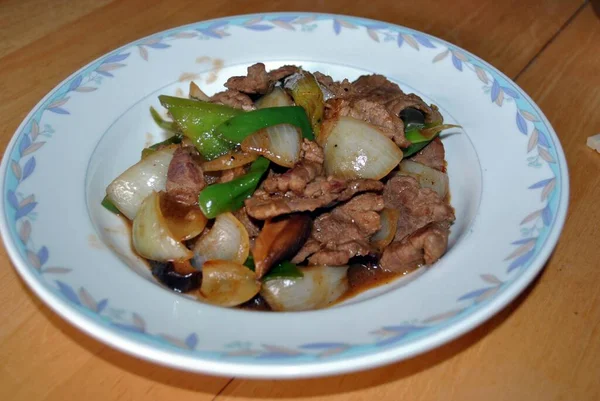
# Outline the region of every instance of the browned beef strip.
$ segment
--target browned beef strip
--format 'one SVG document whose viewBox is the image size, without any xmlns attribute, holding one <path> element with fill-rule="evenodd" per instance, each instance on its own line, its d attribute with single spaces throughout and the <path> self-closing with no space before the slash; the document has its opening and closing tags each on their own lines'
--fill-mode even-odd
<svg viewBox="0 0 600 401">
<path fill-rule="evenodd" d="M 450 224 L 455 220 L 453 208 L 433 191 L 427 188 L 421 188 L 416 180 L 409 176 L 396 176 L 387 181 L 383 194 L 386 207 L 396 209 L 400 211 L 395 239 L 384 251 L 380 261 L 382 267 L 387 270 L 394 271 L 403 271 L 408 268 L 413 268 L 422 263 L 432 263 L 440 257 L 446 250 Z"/>
<path fill-rule="evenodd" d="M 312 181 L 318 176 L 323 175 L 323 164 L 324 157 L 322 149 L 314 142 L 304 139 L 302 146 L 301 161 L 295 166 L 283 174 L 271 174 L 264 182 L 262 188 L 267 192 L 272 194 L 277 193 L 283 193 L 291 191 L 297 194 L 302 194 L 308 183 Z"/>
<path fill-rule="evenodd" d="M 292 65 L 285 65 L 274 70 L 268 72 L 269 79 L 274 82 L 281 80 L 300 71 L 299 67 Z"/>
<path fill-rule="evenodd" d="M 297 194 L 291 191 L 271 193 L 259 188 L 253 196 L 245 201 L 248 214 L 256 219 L 264 220 L 285 214 L 304 211 L 313 211 L 320 208 L 329 207 L 352 198 L 355 194 L 363 192 L 380 191 L 384 188 L 380 181 L 375 180 L 361 179 L 346 181 L 333 178 L 318 177 L 313 182 L 309 183 L 301 194 Z"/>
<path fill-rule="evenodd" d="M 323 164 L 324 160 L 324 153 L 322 149 L 316 142 L 308 140 L 309 139 L 304 138 L 301 147 L 301 159 L 309 161 L 316 163 Z"/>
<path fill-rule="evenodd" d="M 400 213 L 396 235 L 394 240 L 399 241 L 416 231 L 431 223 L 438 222 L 453 222 L 455 218 L 453 208 L 442 199 L 433 190 L 426 188 L 421 188 L 415 178 L 408 176 L 395 176 L 389 180 L 386 184 L 383 194 L 386 207 L 397 209 Z"/>
<path fill-rule="evenodd" d="M 382 210 L 384 206 L 383 196 L 373 193 L 366 193 L 357 196 L 345 203 L 334 208 L 331 212 L 320 215 L 314 222 L 311 237 L 292 261 L 298 263 L 309 257 L 309 264 L 343 265 L 347 263 L 352 256 L 364 256 L 374 252 L 369 243 L 369 238 L 380 229 L 380 216 L 378 212 Z"/>
<path fill-rule="evenodd" d="M 333 80 L 330 76 L 323 74 L 319 72 L 315 72 L 313 75 L 319 84 L 327 89 L 333 96 L 338 97 L 342 97 L 347 95 L 352 89 L 352 83 L 346 79 L 340 82 Z"/>
<path fill-rule="evenodd" d="M 375 126 L 384 134 L 395 142 L 399 147 L 407 147 L 411 143 L 404 137 L 404 124 L 398 115 L 393 114 L 388 111 L 384 104 L 362 97 L 342 98 L 334 98 L 327 101 L 324 116 L 324 126 L 328 126 L 328 121 L 337 119 L 342 116 L 346 116 L 365 121 Z"/>
<path fill-rule="evenodd" d="M 260 228 L 256 222 L 248 215 L 245 207 L 242 208 L 232 213 L 242 224 L 246 229 L 250 238 L 253 239 L 258 236 L 260 232 Z"/>
<path fill-rule="evenodd" d="M 292 263 L 300 264 L 307 258 L 321 249 L 321 244 L 316 240 L 312 238 L 309 238 L 295 256 L 291 260 Z"/>
<path fill-rule="evenodd" d="M 210 98 L 210 102 L 226 105 L 234 108 L 241 109 L 248 111 L 254 109 L 254 104 L 251 98 L 247 95 L 236 90 L 228 89 L 228 90 L 217 93 Z"/>
<path fill-rule="evenodd" d="M 438 137 L 428 145 L 422 150 L 413 156 L 410 160 L 426 165 L 432 168 L 440 171 L 445 172 L 446 168 L 445 157 L 445 151 L 444 146 L 442 142 L 439 137 Z"/>
<path fill-rule="evenodd" d="M 369 75 L 361 76 L 350 85 L 345 81 L 341 83 L 334 82 L 330 77 L 319 74 L 317 80 L 335 94 L 335 98 L 330 99 L 326 102 L 325 117 L 325 126 L 327 126 L 327 120 L 335 119 L 341 116 L 348 116 L 366 121 L 376 126 L 400 147 L 406 147 L 410 145 L 404 134 L 404 124 L 399 116 L 401 111 L 409 107 L 418 109 L 424 113 L 426 122 L 441 122 L 443 119 L 437 108 L 433 105 L 429 106 L 417 95 L 404 93 L 397 84 L 393 83 L 381 75 Z"/>
<path fill-rule="evenodd" d="M 167 172 L 166 193 L 174 200 L 180 203 L 190 206 L 197 204 L 198 194 L 206 185 L 202 170 L 199 163 L 195 160 L 196 150 L 192 147 L 178 147 L 175 151 Z"/>
<path fill-rule="evenodd" d="M 449 230 L 448 223 L 433 223 L 419 230 L 400 241 L 393 242 L 385 249 L 380 261 L 380 266 L 386 270 L 400 273 L 412 270 L 418 266 L 424 264 L 431 264 L 437 261 L 445 252 L 448 244 Z"/>
<path fill-rule="evenodd" d="M 229 78 L 225 84 L 225 87 L 248 94 L 266 94 L 273 88 L 273 81 L 270 79 L 263 63 L 257 63 L 247 68 L 247 76 L 237 76 Z"/>
</svg>

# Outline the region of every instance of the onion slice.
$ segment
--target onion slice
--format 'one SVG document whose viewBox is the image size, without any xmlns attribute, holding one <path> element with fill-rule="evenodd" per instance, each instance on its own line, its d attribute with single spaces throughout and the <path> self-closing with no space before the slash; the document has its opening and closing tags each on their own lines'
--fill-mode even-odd
<svg viewBox="0 0 600 401">
<path fill-rule="evenodd" d="M 349 285 L 347 275 L 348 266 L 312 266 L 301 268 L 304 278 L 283 278 L 270 280 L 263 283 L 260 294 L 267 302 L 273 310 L 280 311 L 298 311 L 319 309 L 329 306 L 341 296 L 349 289 Z"/>
<path fill-rule="evenodd" d="M 260 291 L 261 283 L 256 278 L 255 273 L 242 264 L 221 260 L 213 260 L 205 263 L 202 268 L 202 281 L 200 289 L 200 293 L 201 299 L 209 303 L 226 307 L 232 307 L 243 303 L 251 299 Z"/>
<path fill-rule="evenodd" d="M 279 107 L 292 106 L 293 102 L 289 95 L 280 87 L 276 87 L 269 93 L 260 98 L 256 103 L 256 109 L 275 107 Z"/>
<path fill-rule="evenodd" d="M 191 239 L 199 235 L 204 229 L 208 220 L 197 205 L 191 206 L 184 205 L 174 200 L 165 193 L 161 191 L 160 195 L 160 208 L 170 232 L 175 239 L 179 241 L 183 241 Z"/>
<path fill-rule="evenodd" d="M 245 152 L 261 155 L 273 162 L 279 165 L 290 168 L 294 166 L 300 159 L 300 155 L 302 139 L 302 134 L 298 128 L 289 124 L 283 124 L 272 126 L 257 132 L 245 138 L 241 145 L 241 149 Z"/>
<path fill-rule="evenodd" d="M 402 161 L 400 164 L 400 174 L 410 175 L 417 179 L 421 187 L 425 188 L 429 188 L 433 190 L 443 199 L 445 198 L 448 193 L 449 187 L 449 180 L 447 174 L 420 163 L 415 162 L 407 159 Z"/>
<path fill-rule="evenodd" d="M 168 168 L 174 153 L 176 146 L 169 147 L 153 152 L 128 169 L 110 183 L 106 190 L 108 199 L 118 208 L 121 213 L 131 220 L 134 219 L 143 201 L 154 191 L 161 191 L 165 189 Z"/>
<path fill-rule="evenodd" d="M 141 256 L 148 259 L 156 261 L 163 262 L 189 259 L 193 256 L 192 252 L 173 236 L 163 215 L 160 206 L 160 198 L 158 193 L 152 192 L 143 202 L 136 216 L 133 221 L 132 232 L 132 240 L 135 251 Z"/>
<path fill-rule="evenodd" d="M 263 156 L 275 163 L 285 167 L 291 168 L 299 161 L 301 148 L 302 137 L 301 132 L 297 127 L 287 124 L 281 124 L 261 130 L 249 136 L 242 142 L 241 147 L 244 152 Z M 289 95 L 282 88 L 278 87 L 273 89 L 270 93 L 260 98 L 256 104 L 257 109 L 277 107 L 293 106 L 293 102 Z"/>
<path fill-rule="evenodd" d="M 247 231 L 243 224 L 231 213 L 227 212 L 217 216 L 215 222 L 210 231 L 199 238 L 194 247 L 194 262 L 196 266 L 203 266 L 206 261 L 215 260 L 225 260 L 243 264 L 249 255 L 249 236 Z"/>
<path fill-rule="evenodd" d="M 402 159 L 402 152 L 395 143 L 372 125 L 360 120 L 345 116 L 339 118 L 333 125 L 325 140 L 324 149 L 325 159 L 324 166 L 327 174 L 346 179 L 353 179 L 360 178 L 380 180 L 395 168 Z"/>
<path fill-rule="evenodd" d="M 396 233 L 398 220 L 400 213 L 397 209 L 386 208 L 381 212 L 380 217 L 381 227 L 379 231 L 374 234 L 371 238 L 371 243 L 375 248 L 381 252 L 385 247 L 391 243 L 394 238 Z"/>
<path fill-rule="evenodd" d="M 238 167 L 243 166 L 252 162 L 258 158 L 258 154 L 252 153 L 235 151 L 226 154 L 213 160 L 202 163 L 202 168 L 204 172 L 209 172 L 226 170 L 231 169 Z"/>
</svg>

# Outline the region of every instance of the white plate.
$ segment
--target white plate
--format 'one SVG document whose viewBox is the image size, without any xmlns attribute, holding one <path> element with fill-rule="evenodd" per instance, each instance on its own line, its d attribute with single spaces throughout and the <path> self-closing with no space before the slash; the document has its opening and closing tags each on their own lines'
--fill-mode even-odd
<svg viewBox="0 0 600 401">
<path fill-rule="evenodd" d="M 535 103 L 511 80 L 481 59 L 447 42 L 404 27 L 354 17 L 306 14 L 264 14 L 212 20 L 161 32 L 115 50 L 79 70 L 56 87 L 29 113 L 11 140 L 2 162 L 3 196 L 1 230 L 7 250 L 21 276 L 40 298 L 71 323 L 107 344 L 144 359 L 187 370 L 230 376 L 263 377 L 300 377 L 326 375 L 373 367 L 419 354 L 451 340 L 491 317 L 519 294 L 540 271 L 554 247 L 564 224 L 568 200 L 568 175 L 564 155 L 554 131 Z M 452 227 L 451 248 L 438 264 L 410 278 L 370 291 L 335 308 L 301 313 L 253 313 L 204 305 L 161 287 L 131 251 L 123 223 L 100 206 L 106 184 L 138 159 L 143 145 L 160 140 L 159 131 L 148 114 L 149 105 L 159 107 L 157 95 L 186 93 L 189 79 L 194 79 L 208 92 L 218 91 L 227 76 L 243 74 L 247 66 L 261 60 L 270 68 L 291 63 L 349 80 L 366 73 L 380 73 L 439 106 L 447 122 L 463 125 L 463 132 L 444 138 L 457 223 Z"/>
</svg>

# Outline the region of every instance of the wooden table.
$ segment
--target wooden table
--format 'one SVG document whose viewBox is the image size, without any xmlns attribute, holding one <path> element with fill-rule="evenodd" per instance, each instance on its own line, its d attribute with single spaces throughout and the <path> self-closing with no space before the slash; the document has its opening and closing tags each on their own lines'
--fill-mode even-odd
<svg viewBox="0 0 600 401">
<path fill-rule="evenodd" d="M 401 24 L 431 33 L 474 52 L 513 78 L 539 104 L 557 130 L 567 155 L 571 181 L 571 204 L 563 236 L 543 273 L 523 295 L 486 324 L 440 349 L 400 363 L 365 372 L 327 378 L 292 381 L 248 380 L 197 375 L 158 367 L 117 352 L 79 332 L 48 309 L 21 283 L 4 250 L 0 250 L 0 400 L 127 400 L 131 399 L 216 400 L 294 399 L 299 400 L 587 400 L 600 400 L 600 155 L 585 147 L 585 138 L 600 131 L 600 23 L 592 4 L 581 0 L 464 0 L 444 1 L 372 0 L 366 2 L 335 0 L 247 0 L 243 2 L 186 0 L 153 1 L 149 0 L 0 0 L 0 146 L 3 150 L 19 123 L 38 100 L 70 73 L 103 53 L 143 36 L 178 25 L 221 16 L 261 11 L 291 11 L 304 10 L 360 15 Z"/>
</svg>

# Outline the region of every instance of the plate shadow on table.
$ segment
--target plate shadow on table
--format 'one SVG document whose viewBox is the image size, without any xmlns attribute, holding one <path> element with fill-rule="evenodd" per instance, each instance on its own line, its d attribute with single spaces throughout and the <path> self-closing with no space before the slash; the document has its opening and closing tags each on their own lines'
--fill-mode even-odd
<svg viewBox="0 0 600 401">
<path fill-rule="evenodd" d="M 240 397 L 257 398 L 269 397 L 294 398 L 345 393 L 380 386 L 386 383 L 397 381 L 429 369 L 459 354 L 480 341 L 487 335 L 503 324 L 513 312 L 515 312 L 538 284 L 545 271 L 545 267 L 541 273 L 514 301 L 488 321 L 471 331 L 443 346 L 407 360 L 374 369 L 330 377 L 282 380 L 253 380 L 252 392 L 245 393 L 243 388 L 238 388 L 235 395 Z M 49 320 L 52 325 L 78 344 L 107 363 L 133 374 L 170 386 L 201 393 L 208 382 L 223 380 L 225 386 L 230 384 L 227 379 L 208 375 L 182 371 L 154 364 L 134 357 L 112 348 L 96 340 L 72 325 L 48 308 L 19 278 L 20 285 L 33 301 L 39 311 Z M 318 385 L 319 381 L 339 381 L 339 386 L 328 386 Z M 272 393 L 275 386 L 279 387 L 277 394 Z"/>
</svg>

